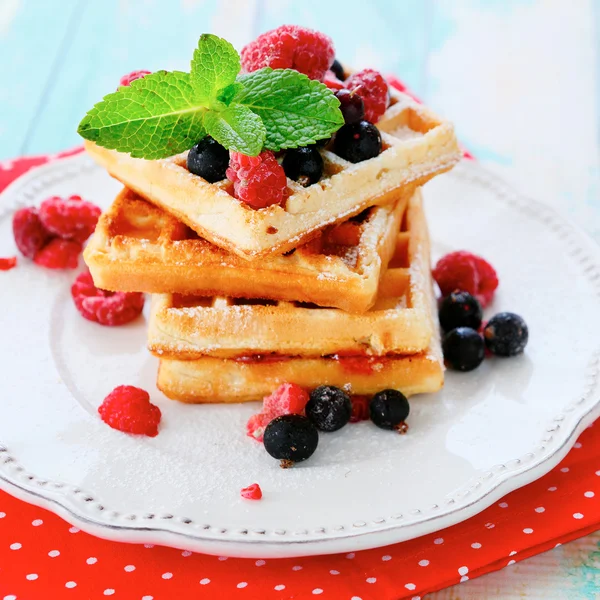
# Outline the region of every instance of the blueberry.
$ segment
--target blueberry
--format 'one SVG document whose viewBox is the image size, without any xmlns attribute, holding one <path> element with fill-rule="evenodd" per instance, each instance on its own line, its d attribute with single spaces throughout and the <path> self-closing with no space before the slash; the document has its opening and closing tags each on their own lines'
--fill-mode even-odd
<svg viewBox="0 0 600 600">
<path fill-rule="evenodd" d="M 229 165 L 229 151 L 221 145 L 210 136 L 207 136 L 201 140 L 189 151 L 187 159 L 187 168 L 190 172 L 203 178 L 210 183 L 213 183 L 225 179 L 226 175 L 226 170 Z"/>
<path fill-rule="evenodd" d="M 452 330 L 444 336 L 443 343 L 443 352 L 445 360 L 449 367 L 455 370 L 462 371 L 470 371 L 478 367 L 484 359 L 485 354 L 483 338 L 478 332 L 471 328 L 465 327 L 459 327 Z"/>
<path fill-rule="evenodd" d="M 324 165 L 323 159 L 315 146 L 308 146 L 287 150 L 282 163 L 286 176 L 306 187 L 319 181 L 323 173 Z"/>
<path fill-rule="evenodd" d="M 342 389 L 332 386 L 320 386 L 311 392 L 310 397 L 305 409 L 307 417 L 311 420 L 318 429 L 322 431 L 331 432 L 338 430 L 348 423 L 350 419 L 352 408 L 350 397 Z"/>
<path fill-rule="evenodd" d="M 335 75 L 339 80 L 343 81 L 347 78 L 346 77 L 343 67 L 340 62 L 336 59 L 334 59 L 334 60 L 330 68 L 330 69 Z"/>
<path fill-rule="evenodd" d="M 364 101 L 360 96 L 353 91 L 350 91 L 346 89 L 341 89 L 336 92 L 335 95 L 340 102 L 340 109 L 344 118 L 345 124 L 352 124 L 363 120 L 365 115 Z"/>
<path fill-rule="evenodd" d="M 370 417 L 374 424 L 380 428 L 390 430 L 395 429 L 401 433 L 405 433 L 409 429 L 405 422 L 408 417 L 410 409 L 408 400 L 401 392 L 393 389 L 386 389 L 376 394 L 372 399 L 369 407 Z"/>
<path fill-rule="evenodd" d="M 483 314 L 481 306 L 478 300 L 468 292 L 460 291 L 455 291 L 444 298 L 441 303 L 439 311 L 439 319 L 442 329 L 447 332 L 458 327 L 469 327 L 476 330 L 480 327 L 482 320 Z"/>
<path fill-rule="evenodd" d="M 485 343 L 488 349 L 496 355 L 505 357 L 514 356 L 522 353 L 528 342 L 528 328 L 522 317 L 513 313 L 507 312 L 503 312 L 492 317 L 485 327 L 484 332 Z"/>
<path fill-rule="evenodd" d="M 267 452 L 275 458 L 281 460 L 282 468 L 292 467 L 294 463 L 306 460 L 315 452 L 318 444 L 318 431 L 311 421 L 307 417 L 296 414 L 290 414 L 277 417 L 268 424 L 264 432 L 264 445 Z"/>
<path fill-rule="evenodd" d="M 332 139 L 332 137 L 327 137 L 329 138 L 326 138 L 316 141 L 314 145 L 317 147 L 325 147 L 329 144 Z"/>
<path fill-rule="evenodd" d="M 357 163 L 377 156 L 381 153 L 382 143 L 380 133 L 374 125 L 366 121 L 361 121 L 354 124 L 342 126 L 338 131 L 335 138 L 334 147 L 334 152 L 343 158 L 353 163 Z"/>
</svg>

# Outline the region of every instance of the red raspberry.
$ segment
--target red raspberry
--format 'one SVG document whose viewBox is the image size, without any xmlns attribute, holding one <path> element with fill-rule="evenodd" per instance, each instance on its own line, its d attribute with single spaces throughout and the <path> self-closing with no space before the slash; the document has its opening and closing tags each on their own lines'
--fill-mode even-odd
<svg viewBox="0 0 600 600">
<path fill-rule="evenodd" d="M 227 178 L 234 183 L 234 196 L 255 209 L 264 208 L 276 204 L 280 204 L 285 198 L 287 190 L 287 179 L 283 168 L 278 163 L 272 151 L 264 151 L 259 156 L 251 157 L 235 152 L 231 153 L 229 167 L 226 172 Z"/>
<path fill-rule="evenodd" d="M 344 83 L 338 79 L 334 72 L 328 69 L 324 77 L 323 82 L 326 86 L 334 91 L 336 91 L 344 88 Z"/>
<path fill-rule="evenodd" d="M 365 69 L 348 77 L 345 83 L 346 88 L 351 91 L 355 91 L 363 100 L 365 107 L 365 120 L 375 124 L 385 112 L 389 103 L 388 86 L 382 75 L 378 72 L 371 69 Z"/>
<path fill-rule="evenodd" d="M 151 73 L 150 71 L 144 70 L 138 70 L 130 73 L 121 77 L 119 84 L 121 86 L 129 86 L 132 81 L 142 78 Z"/>
<path fill-rule="evenodd" d="M 66 199 L 55 196 L 45 200 L 41 205 L 39 211 L 39 218 L 46 229 L 52 233 L 64 239 L 69 239 L 84 243 L 93 232 L 101 213 L 101 209 L 92 203 L 82 200 L 80 196 L 72 196 Z"/>
<path fill-rule="evenodd" d="M 72 297 L 77 308 L 85 319 L 107 326 L 117 326 L 125 324 L 135 319 L 141 314 L 144 304 L 144 295 L 140 293 L 112 292 L 99 289 L 95 287 L 92 277 L 88 270 L 78 276 L 71 289 Z"/>
<path fill-rule="evenodd" d="M 247 487 L 241 489 L 241 496 L 246 499 L 259 500 L 262 498 L 262 491 L 258 483 L 254 483 Z"/>
<path fill-rule="evenodd" d="M 294 25 L 284 25 L 261 35 L 242 49 L 241 60 L 243 70 L 250 72 L 266 67 L 270 67 L 274 69 L 294 69 L 305 74 L 312 79 L 322 80 L 335 59 L 335 52 L 331 38 L 322 33 Z"/>
<path fill-rule="evenodd" d="M 158 407 L 150 403 L 148 392 L 136 387 L 123 385 L 117 387 L 105 398 L 98 411 L 103 421 L 113 428 L 123 432 L 144 435 L 154 438 L 158 433 L 158 425 L 161 419 L 161 412 Z"/>
<path fill-rule="evenodd" d="M 12 256 L 14 257 L 0 258 L 0 271 L 6 271 L 10 270 L 15 267 L 16 267 L 17 263 L 17 256 Z"/>
<path fill-rule="evenodd" d="M 370 398 L 367 396 L 360 395 L 362 396 L 352 396 L 351 400 L 352 406 L 350 421 L 352 423 L 354 423 L 370 419 Z"/>
<path fill-rule="evenodd" d="M 264 413 L 258 413 L 251 416 L 247 423 L 246 428 L 246 432 L 248 436 L 253 438 L 262 443 L 265 428 L 269 424 L 273 417 Z"/>
<path fill-rule="evenodd" d="M 36 253 L 34 261 L 37 265 L 50 269 L 77 269 L 79 256 L 82 250 L 82 246 L 79 242 L 71 240 L 65 240 L 57 238 L 53 238 L 49 243 Z"/>
<path fill-rule="evenodd" d="M 468 292 L 476 297 L 484 308 L 491 302 L 499 282 L 496 272 L 492 266 L 482 258 L 466 251 L 458 251 L 448 254 L 438 261 L 433 272 L 433 276 L 441 290 L 442 295 L 445 296 L 456 290 L 460 290 Z"/>
<path fill-rule="evenodd" d="M 16 244 L 20 252 L 26 257 L 30 259 L 34 259 L 38 251 L 42 249 L 50 240 L 52 237 L 51 233 L 45 228 L 40 219 L 37 209 L 33 207 L 29 207 L 18 210 L 13 217 L 13 233 Z"/>
</svg>

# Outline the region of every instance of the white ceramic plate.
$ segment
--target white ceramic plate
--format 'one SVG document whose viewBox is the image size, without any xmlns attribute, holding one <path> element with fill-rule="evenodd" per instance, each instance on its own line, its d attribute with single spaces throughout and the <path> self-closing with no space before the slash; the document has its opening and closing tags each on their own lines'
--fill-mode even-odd
<svg viewBox="0 0 600 600">
<path fill-rule="evenodd" d="M 48 272 L 21 260 L 18 268 L 0 275 L 1 388 L 0 415 L 0 486 L 14 495 L 52 510 L 88 532 L 114 540 L 157 543 L 207 553 L 265 558 L 330 553 L 380 546 L 419 536 L 465 520 L 512 490 L 544 474 L 564 456 L 580 431 L 600 415 L 599 368 L 600 326 L 600 251 L 593 242 L 542 204 L 523 198 L 474 163 L 465 163 L 427 185 L 425 195 L 436 257 L 452 249 L 465 248 L 486 256 L 500 273 L 501 286 L 489 314 L 508 309 L 522 314 L 530 326 L 530 343 L 524 355 L 514 359 L 488 359 L 477 371 L 466 374 L 448 373 L 444 392 L 413 399 L 409 435 L 400 436 L 380 430 L 367 422 L 348 426 L 334 434 L 322 435 L 317 453 L 307 462 L 285 471 L 259 445 L 245 436 L 244 423 L 257 405 L 191 406 L 169 401 L 154 388 L 156 361 L 145 350 L 145 319 L 123 328 L 104 328 L 80 318 L 68 293 L 74 274 Z M 46 195 L 78 193 L 106 207 L 119 186 L 82 155 L 37 169 L 16 182 L 0 196 L 0 256 L 15 253 L 10 229 L 11 213 L 18 205 L 39 203 Z M 97 418 L 96 408 L 108 392 L 121 383 L 145 387 L 164 413 L 159 436 L 153 439 L 134 437 L 112 430 Z M 260 503 L 240 499 L 240 488 L 259 481 L 265 495 Z"/>
</svg>

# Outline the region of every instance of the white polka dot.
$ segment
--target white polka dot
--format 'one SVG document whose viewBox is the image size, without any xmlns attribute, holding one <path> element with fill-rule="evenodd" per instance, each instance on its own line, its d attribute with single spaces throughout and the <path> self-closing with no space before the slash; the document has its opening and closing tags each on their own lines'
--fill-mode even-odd
<svg viewBox="0 0 600 600">
<path fill-rule="evenodd" d="M 312 590 L 312 594 L 315 595 L 319 595 L 323 593 L 323 590 L 320 588 L 316 588 Z"/>
<path fill-rule="evenodd" d="M 421 600 L 421 597 L 419 596 L 413 596 L 411 600 Z"/>
<path fill-rule="evenodd" d="M 163 579 L 168 580 L 172 578 L 173 576 L 174 575 L 170 572 L 166 572 L 161 575 L 161 576 Z"/>
<path fill-rule="evenodd" d="M 513 556 L 517 554 L 517 552 L 513 550 L 513 552 L 512 550 L 509 554 L 509 556 Z"/>
<path fill-rule="evenodd" d="M 531 528 L 524 528 L 522 533 L 529 534 L 533 533 L 534 530 Z"/>
<path fill-rule="evenodd" d="M 469 577 L 465 575 L 460 578 L 460 581 L 461 583 L 469 580 Z"/>
<path fill-rule="evenodd" d="M 103 593 L 106 596 L 110 596 L 114 594 L 115 592 L 115 590 L 111 588 L 107 588 L 109 589 L 105 589 Z"/>
<path fill-rule="evenodd" d="M 467 574 L 469 571 L 468 567 L 466 566 L 462 566 L 458 569 L 458 573 L 463 576 Z"/>
<path fill-rule="evenodd" d="M 564 467 L 559 470 L 563 473 L 565 473 L 569 472 L 569 468 L 568 467 Z"/>
<path fill-rule="evenodd" d="M 11 544 L 10 547 L 11 550 L 18 550 L 22 548 L 22 544 L 17 542 Z"/>
<path fill-rule="evenodd" d="M 86 559 L 86 563 L 89 565 L 93 565 L 93 564 L 97 563 L 97 558 L 95 557 L 88 557 L 90 558 Z"/>
<path fill-rule="evenodd" d="M 255 563 L 256 566 L 258 567 L 262 566 L 266 564 L 266 561 L 264 560 L 257 560 Z"/>
<path fill-rule="evenodd" d="M 239 589 L 243 589 L 243 588 L 247 587 L 248 583 L 244 581 L 245 582 L 242 582 L 238 583 L 236 587 Z"/>
<path fill-rule="evenodd" d="M 599 470 L 595 472 L 595 474 L 596 476 L 600 476 L 600 470 Z"/>
<path fill-rule="evenodd" d="M 4 512 L 0 512 L 0 519 L 1 519 L 6 517 L 6 513 Z"/>
<path fill-rule="evenodd" d="M 574 444 L 574 448 L 579 449 L 583 446 L 582 445 L 580 442 L 578 442 Z"/>
<path fill-rule="evenodd" d="M 60 554 L 61 553 L 57 550 L 53 550 L 49 552 L 48 551 L 48 556 L 53 558 L 59 556 Z"/>
<path fill-rule="evenodd" d="M 154 600 L 154 597 L 149 595 L 144 595 L 146 596 L 143 596 L 141 600 Z"/>
<path fill-rule="evenodd" d="M 391 560 L 392 557 L 389 555 L 385 555 L 383 556 L 382 557 L 382 561 L 387 561 Z"/>
<path fill-rule="evenodd" d="M 208 578 L 204 578 L 198 582 L 202 585 L 206 585 L 210 583 L 211 580 Z"/>
<path fill-rule="evenodd" d="M 144 547 L 147 548 L 152 548 L 155 546 L 152 544 L 144 544 Z"/>
<path fill-rule="evenodd" d="M 510 566 L 516 563 L 516 561 L 514 560 L 510 560 L 507 564 L 507 566 Z"/>
<path fill-rule="evenodd" d="M 17 596 L 13 595 L 8 595 L 4 596 L 3 600 L 17 600 Z"/>
<path fill-rule="evenodd" d="M 576 519 L 581 519 L 585 516 L 583 514 L 578 512 L 579 513 L 574 513 L 573 516 Z"/>
<path fill-rule="evenodd" d="M 124 571 L 128 572 L 132 572 L 135 571 L 136 567 L 133 565 L 127 565 L 124 567 Z"/>
<path fill-rule="evenodd" d="M 550 492 L 553 492 L 557 490 L 557 487 L 556 486 L 552 486 L 548 488 L 549 493 Z"/>
<path fill-rule="evenodd" d="M 439 545 L 444 543 L 444 539 L 442 538 L 436 538 L 433 543 L 437 545 Z"/>
<path fill-rule="evenodd" d="M 185 550 L 187 551 L 183 551 L 182 554 L 183 557 L 188 557 L 192 555 L 192 553 L 193 552 Z"/>
<path fill-rule="evenodd" d="M 593 491 L 586 491 L 584 494 L 585 497 L 588 498 L 593 498 L 595 495 Z"/>
<path fill-rule="evenodd" d="M 39 526 L 43 524 L 43 520 L 39 519 L 34 519 L 36 520 L 32 521 L 32 526 Z"/>
<path fill-rule="evenodd" d="M 407 583 L 406 585 L 405 583 L 405 588 L 411 591 L 415 590 L 416 589 L 416 585 L 413 583 Z"/>
<path fill-rule="evenodd" d="M 348 553 L 346 556 L 347 559 L 353 559 L 355 557 L 355 553 Z"/>
<path fill-rule="evenodd" d="M 424 567 L 428 566 L 430 564 L 429 561 L 430 560 L 422 559 L 424 560 L 420 560 L 418 564 L 420 565 L 418 566 Z"/>
<path fill-rule="evenodd" d="M 366 582 L 372 584 L 376 582 L 378 580 L 374 577 L 370 577 L 366 579 Z"/>
<path fill-rule="evenodd" d="M 557 543 L 555 546 L 555 548 L 557 548 L 561 546 L 562 545 L 561 543 Z"/>
<path fill-rule="evenodd" d="M 38 579 L 38 575 L 34 573 L 26 575 L 26 579 L 30 581 L 33 581 Z"/>
<path fill-rule="evenodd" d="M 545 508 L 540 506 L 541 507 L 536 507 L 535 510 L 536 513 L 541 513 L 545 512 Z"/>
<path fill-rule="evenodd" d="M 228 560 L 228 557 L 223 556 L 219 556 L 218 559 L 220 561 L 224 561 Z"/>
<path fill-rule="evenodd" d="M 361 600 L 363 599 L 357 596 L 354 596 L 350 599 L 353 600 Z"/>
<path fill-rule="evenodd" d="M 76 527 L 73 526 L 69 528 L 69 532 L 72 533 L 76 533 L 80 532 L 80 529 Z"/>
<path fill-rule="evenodd" d="M 277 584 L 279 585 L 274 586 L 274 590 L 279 591 L 281 591 L 285 589 L 285 585 L 281 584 Z"/>
<path fill-rule="evenodd" d="M 292 568 L 293 571 L 297 571 L 302 570 L 303 567 L 298 565 L 294 566 Z"/>
<path fill-rule="evenodd" d="M 506 508 L 508 507 L 508 503 L 504 502 L 502 502 L 497 505 L 501 508 Z"/>
<path fill-rule="evenodd" d="M 77 586 L 76 582 L 72 581 L 69 581 L 65 583 L 65 587 L 68 588 L 74 588 Z"/>
<path fill-rule="evenodd" d="M 495 524 L 490 522 L 489 522 L 485 524 L 485 526 L 487 529 L 491 529 L 495 527 Z"/>
<path fill-rule="evenodd" d="M 331 570 L 329 571 L 331 575 L 339 575 L 340 573 L 339 571 L 335 570 Z"/>
<path fill-rule="evenodd" d="M 472 543 L 471 546 L 474 549 L 480 549 L 482 547 L 481 543 L 475 542 L 476 543 Z"/>
</svg>

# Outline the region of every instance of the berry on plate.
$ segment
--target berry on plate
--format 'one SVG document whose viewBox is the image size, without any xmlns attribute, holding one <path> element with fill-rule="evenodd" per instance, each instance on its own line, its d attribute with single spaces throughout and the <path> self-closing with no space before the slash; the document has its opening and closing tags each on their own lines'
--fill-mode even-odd
<svg viewBox="0 0 600 600">
<path fill-rule="evenodd" d="M 442 343 L 444 358 L 448 366 L 452 369 L 465 372 L 470 371 L 478 367 L 484 359 L 485 355 L 484 343 L 481 335 L 473 329 L 466 327 L 458 327 L 445 335 Z"/>
<path fill-rule="evenodd" d="M 119 85 L 122 86 L 128 86 L 134 81 L 142 78 L 151 73 L 150 71 L 144 70 L 137 70 L 132 72 L 121 77 Z"/>
<path fill-rule="evenodd" d="M 444 298 L 440 304 L 439 313 L 439 319 L 442 329 L 447 332 L 458 327 L 469 327 L 476 330 L 480 328 L 482 322 L 483 314 L 481 306 L 478 300 L 472 295 L 465 291 L 454 291 Z"/>
<path fill-rule="evenodd" d="M 323 173 L 324 165 L 323 159 L 315 146 L 307 146 L 287 150 L 282 163 L 283 168 L 287 177 L 297 182 L 306 187 L 319 181 Z"/>
<path fill-rule="evenodd" d="M 334 152 L 340 157 L 353 163 L 361 162 L 377 156 L 381 153 L 382 145 L 381 136 L 378 129 L 372 124 L 366 121 L 362 121 L 349 125 L 345 125 L 340 128 L 335 137 L 334 144 Z"/>
<path fill-rule="evenodd" d="M 392 389 L 387 389 L 377 393 L 372 399 L 369 408 L 371 421 L 377 426 L 383 429 L 395 430 L 402 434 L 408 432 L 408 426 L 405 422 L 409 415 L 410 408 L 408 400 L 400 391 Z"/>
<path fill-rule="evenodd" d="M 0 271 L 7 271 L 13 269 L 17 264 L 17 256 L 12 256 L 14 257 L 10 257 L 0 258 Z"/>
<path fill-rule="evenodd" d="M 12 225 L 14 238 L 18 249 L 25 257 L 33 260 L 38 252 L 51 240 L 52 234 L 45 228 L 40 219 L 38 210 L 33 207 L 28 207 L 17 210 L 14 215 Z"/>
<path fill-rule="evenodd" d="M 43 201 L 39 209 L 39 218 L 47 231 L 66 240 L 73 240 L 81 244 L 87 240 L 94 231 L 102 210 L 92 203 L 82 200 L 80 196 L 72 196 L 65 198 L 54 196 Z"/>
<path fill-rule="evenodd" d="M 510 312 L 504 312 L 496 315 L 489 320 L 484 329 L 484 338 L 487 349 L 497 356 L 508 357 L 517 355 L 523 352 L 527 344 L 529 335 L 527 325 L 522 317 Z"/>
<path fill-rule="evenodd" d="M 195 145 L 189 152 L 187 158 L 187 169 L 192 173 L 201 177 L 210 183 L 214 183 L 225 179 L 226 175 L 226 171 L 229 165 L 229 151 L 210 136 L 206 136 Z"/>
<path fill-rule="evenodd" d="M 353 91 L 363 99 L 365 112 L 365 120 L 371 123 L 376 123 L 386 111 L 389 103 L 389 92 L 387 83 L 380 73 L 372 69 L 365 69 L 352 75 L 345 81 L 345 85 L 348 90 Z"/>
<path fill-rule="evenodd" d="M 158 427 L 161 417 L 160 409 L 149 402 L 149 395 L 145 390 L 132 386 L 123 385 L 117 387 L 105 398 L 98 411 L 103 421 L 113 428 L 126 433 L 139 434 L 154 437 L 158 434 Z"/>
<path fill-rule="evenodd" d="M 240 493 L 243 498 L 254 500 L 260 500 L 262 497 L 262 491 L 258 483 L 254 483 L 249 486 L 242 488 Z"/>
<path fill-rule="evenodd" d="M 352 412 L 352 406 L 350 398 L 346 392 L 339 388 L 332 386 L 320 386 L 311 392 L 309 401 L 306 405 L 306 415 L 315 425 L 320 431 L 331 432 L 339 430 L 349 422 Z"/>
<path fill-rule="evenodd" d="M 77 268 L 79 260 L 79 256 L 82 250 L 82 245 L 77 241 L 54 238 L 35 254 L 34 262 L 38 265 L 50 269 L 73 269 Z"/>
<path fill-rule="evenodd" d="M 365 119 L 365 107 L 363 99 L 358 93 L 345 89 L 341 89 L 335 93 L 336 98 L 340 101 L 340 109 L 344 118 L 345 124 L 353 124 L 361 121 Z"/>
<path fill-rule="evenodd" d="M 344 81 L 346 77 L 342 64 L 336 59 L 335 59 L 332 64 L 331 63 L 330 69 L 334 74 L 340 81 Z"/>
<path fill-rule="evenodd" d="M 319 437 L 317 429 L 307 417 L 295 414 L 279 416 L 268 424 L 264 433 L 264 445 L 267 452 L 273 457 L 281 461 L 281 468 L 291 467 L 295 463 L 308 459 L 316 450 Z"/>
</svg>

